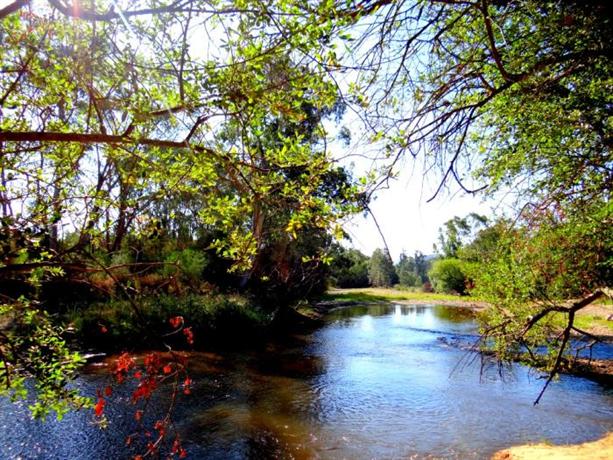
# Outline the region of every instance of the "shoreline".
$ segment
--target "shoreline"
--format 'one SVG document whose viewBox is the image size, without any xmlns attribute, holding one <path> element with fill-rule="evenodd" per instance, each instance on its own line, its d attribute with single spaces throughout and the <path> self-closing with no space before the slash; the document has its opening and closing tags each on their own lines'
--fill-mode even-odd
<svg viewBox="0 0 613 460">
<path fill-rule="evenodd" d="M 491 460 L 577 460 L 585 459 L 596 460 L 607 460 L 613 458 L 613 432 L 609 432 L 603 437 L 599 439 L 579 444 L 559 445 L 552 445 L 543 443 L 515 446 L 496 452 L 491 458 Z"/>
<path fill-rule="evenodd" d="M 308 326 L 317 327 L 323 324 L 325 316 L 333 310 L 368 304 L 374 305 L 393 304 L 424 306 L 432 306 L 439 305 L 469 309 L 476 313 L 486 308 L 486 304 L 482 302 L 442 299 L 388 299 L 357 300 L 349 299 L 330 299 L 317 302 L 294 310 L 297 322 Z M 602 384 L 613 385 L 613 360 L 579 358 L 571 368 L 568 362 L 564 363 L 560 370 L 561 374 L 571 375 L 592 380 Z M 611 335 L 600 335 L 601 340 L 606 343 L 613 339 Z M 522 361 L 519 357 L 516 361 Z"/>
</svg>

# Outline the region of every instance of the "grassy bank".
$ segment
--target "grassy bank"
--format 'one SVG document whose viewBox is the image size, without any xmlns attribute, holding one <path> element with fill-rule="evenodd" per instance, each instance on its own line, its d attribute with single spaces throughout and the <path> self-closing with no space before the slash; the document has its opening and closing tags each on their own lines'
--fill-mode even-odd
<svg viewBox="0 0 613 460">
<path fill-rule="evenodd" d="M 127 300 L 113 300 L 72 307 L 64 313 L 64 320 L 74 332 L 75 341 L 83 348 L 92 348 L 105 351 L 117 351 L 125 349 L 162 348 L 167 344 L 179 349 L 187 345 L 185 334 L 181 331 L 173 334 L 175 330 L 189 327 L 194 337 L 194 347 L 213 344 L 238 345 L 259 335 L 270 324 L 272 317 L 247 298 L 239 295 L 215 294 L 187 294 L 182 296 L 170 295 L 159 295 L 142 298 L 133 303 Z M 179 326 L 175 329 L 170 323 L 170 319 L 180 317 Z"/>
<path fill-rule="evenodd" d="M 322 300 L 329 301 L 377 302 L 386 301 L 401 301 L 412 302 L 420 304 L 456 304 L 462 306 L 471 306 L 482 305 L 479 301 L 468 296 L 464 296 L 426 292 L 408 290 L 391 288 L 360 288 L 356 289 L 330 289 L 324 296 Z"/>
<path fill-rule="evenodd" d="M 321 300 L 335 302 L 395 302 L 421 304 L 438 304 L 462 306 L 481 309 L 487 307 L 486 303 L 475 297 L 406 290 L 394 288 L 360 288 L 356 289 L 330 289 Z M 607 299 L 601 303 L 589 306 L 577 312 L 575 319 L 575 325 L 582 330 L 601 337 L 613 337 L 613 322 L 607 319 L 613 312 L 613 304 Z M 563 319 L 560 314 L 560 326 Z"/>
</svg>

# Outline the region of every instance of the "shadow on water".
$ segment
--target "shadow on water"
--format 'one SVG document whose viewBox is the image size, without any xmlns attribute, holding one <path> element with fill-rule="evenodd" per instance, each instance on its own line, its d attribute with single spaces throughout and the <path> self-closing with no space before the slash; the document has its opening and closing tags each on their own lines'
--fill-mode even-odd
<svg viewBox="0 0 613 460">
<path fill-rule="evenodd" d="M 217 459 L 282 458 L 483 458 L 508 445 L 546 440 L 559 444 L 592 440 L 613 429 L 613 390 L 583 379 L 565 376 L 551 386 L 539 407 L 531 405 L 543 382 L 525 368 L 514 364 L 501 376 L 493 363 L 481 369 L 479 360 L 472 362 L 462 350 L 447 346 L 442 337 L 471 338 L 478 331 L 470 310 L 453 307 L 422 307 L 380 304 L 335 310 L 329 316 L 324 327 L 313 332 L 287 337 L 248 352 L 194 353 L 190 371 L 195 384 L 190 397 L 179 405 L 174 416 L 191 458 Z M 130 404 L 109 408 L 111 424 L 108 430 L 100 431 L 85 413 L 69 414 L 65 421 L 41 423 L 28 420 L 25 408 L 0 401 L 0 458 L 129 458 L 123 446 L 124 437 L 133 427 Z M 103 374 L 84 375 L 77 384 L 92 395 L 104 380 Z"/>
</svg>

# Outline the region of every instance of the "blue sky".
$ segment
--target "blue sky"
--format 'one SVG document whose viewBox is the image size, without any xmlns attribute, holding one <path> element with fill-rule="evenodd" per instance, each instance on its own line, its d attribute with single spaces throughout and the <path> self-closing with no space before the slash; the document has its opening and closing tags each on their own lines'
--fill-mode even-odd
<svg viewBox="0 0 613 460">
<path fill-rule="evenodd" d="M 426 203 L 436 186 L 420 173 L 410 173 L 410 166 L 400 170 L 399 178 L 390 184 L 390 188 L 378 192 L 370 207 L 374 213 L 384 235 L 393 259 L 397 261 L 402 250 L 411 256 L 416 249 L 426 254 L 431 254 L 438 237 L 438 228 L 445 222 L 455 216 L 462 217 L 472 212 L 488 215 L 501 214 L 505 205 L 500 198 L 483 201 L 483 197 L 458 192 L 454 193 L 444 192 L 433 201 Z M 369 256 L 377 247 L 383 247 L 383 242 L 371 216 L 354 216 L 344 227 L 353 241 L 344 245 L 354 247 Z"/>
</svg>

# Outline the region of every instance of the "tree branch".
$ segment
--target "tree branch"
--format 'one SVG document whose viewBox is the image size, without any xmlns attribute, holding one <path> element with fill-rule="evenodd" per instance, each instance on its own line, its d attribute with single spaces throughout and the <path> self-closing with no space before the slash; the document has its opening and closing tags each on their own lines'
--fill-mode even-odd
<svg viewBox="0 0 613 460">
<path fill-rule="evenodd" d="M 2 19 L 7 16 L 17 11 L 23 7 L 30 3 L 30 0 L 16 0 L 16 1 L 8 5 L 2 9 L 0 11 L 0 19 Z"/>
<path fill-rule="evenodd" d="M 165 148 L 192 149 L 199 152 L 204 152 L 212 154 L 217 154 L 213 150 L 200 146 L 194 146 L 182 141 L 173 141 L 160 139 L 142 138 L 135 138 L 122 135 L 114 135 L 98 133 L 90 133 L 92 134 L 80 133 L 44 132 L 0 132 L 0 142 L 71 142 L 85 144 L 123 144 L 142 145 Z"/>
</svg>

